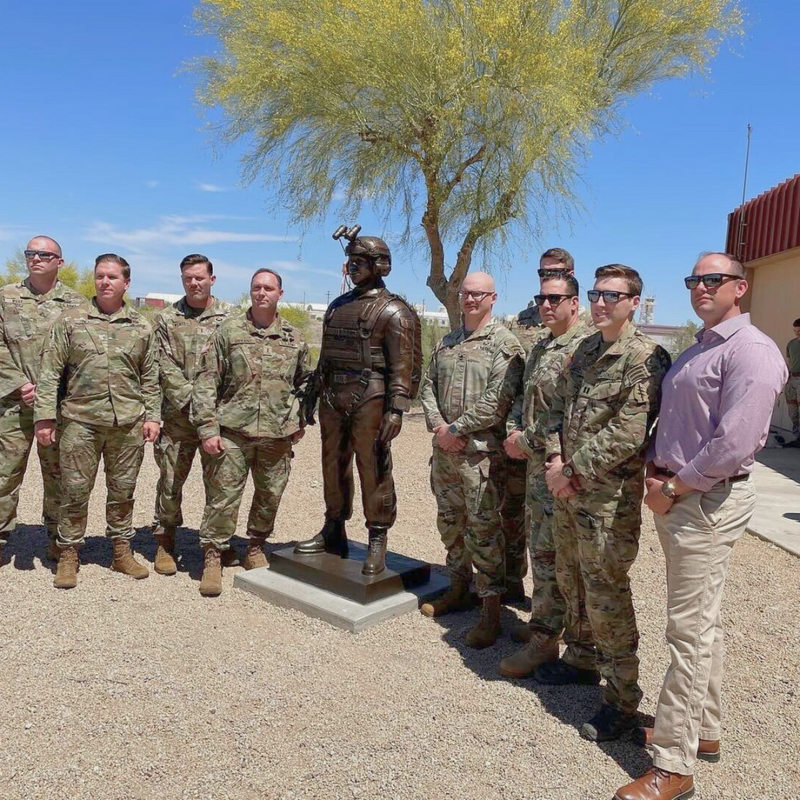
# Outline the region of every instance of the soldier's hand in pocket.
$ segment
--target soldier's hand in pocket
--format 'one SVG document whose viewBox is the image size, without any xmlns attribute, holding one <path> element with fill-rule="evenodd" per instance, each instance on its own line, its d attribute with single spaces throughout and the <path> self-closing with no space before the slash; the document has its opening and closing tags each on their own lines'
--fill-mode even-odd
<svg viewBox="0 0 800 800">
<path fill-rule="evenodd" d="M 161 427 L 161 424 L 157 422 L 145 422 L 143 425 L 143 437 L 145 442 L 155 442 L 159 435 Z"/>
</svg>

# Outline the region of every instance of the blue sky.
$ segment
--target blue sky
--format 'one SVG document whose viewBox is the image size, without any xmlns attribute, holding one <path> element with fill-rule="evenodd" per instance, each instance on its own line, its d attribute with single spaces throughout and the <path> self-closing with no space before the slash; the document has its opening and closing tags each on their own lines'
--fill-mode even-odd
<svg viewBox="0 0 800 800">
<path fill-rule="evenodd" d="M 338 293 L 341 253 L 329 235 L 338 222 L 334 216 L 301 239 L 282 214 L 271 212 L 267 187 L 240 184 L 240 149 L 215 150 L 214 139 L 194 102 L 192 77 L 181 70 L 187 59 L 212 50 L 213 40 L 195 35 L 189 0 L 143 0 L 129 4 L 85 0 L 76 4 L 41 0 L 36 4 L 5 3 L 0 18 L 0 263 L 36 233 L 48 233 L 62 241 L 66 257 L 89 267 L 97 254 L 111 250 L 125 255 L 133 265 L 133 294 L 181 291 L 177 264 L 186 252 L 204 252 L 216 263 L 218 295 L 235 300 L 245 289 L 254 268 L 273 265 L 284 273 L 287 299 L 322 302 Z M 628 128 L 619 138 L 597 143 L 582 173 L 580 192 L 584 207 L 572 226 L 550 227 L 511 271 L 498 276 L 499 310 L 518 311 L 536 291 L 536 257 L 543 248 L 560 244 L 575 254 L 579 281 L 585 289 L 596 266 L 614 261 L 630 264 L 643 274 L 647 294 L 656 295 L 656 322 L 675 325 L 692 316 L 681 277 L 689 272 L 698 252 L 724 246 L 727 214 L 741 198 L 746 124 L 754 125 L 748 192 L 750 198 L 800 171 L 800 108 L 796 60 L 800 5 L 794 0 L 749 1 L 749 31 L 744 41 L 722 51 L 709 78 L 662 84 L 627 107 Z M 426 285 L 426 252 L 395 250 L 390 287 L 430 307 L 436 302 Z M 366 212 L 360 220 L 366 232 L 376 232 L 376 221 Z"/>
</svg>

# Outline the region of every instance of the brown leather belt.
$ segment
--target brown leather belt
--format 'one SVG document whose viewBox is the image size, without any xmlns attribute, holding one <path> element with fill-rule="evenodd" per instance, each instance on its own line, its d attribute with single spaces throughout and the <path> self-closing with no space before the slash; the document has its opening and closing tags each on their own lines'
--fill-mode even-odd
<svg viewBox="0 0 800 800">
<path fill-rule="evenodd" d="M 750 478 L 752 474 L 749 473 L 745 474 L 733 476 L 720 480 L 715 486 L 726 481 L 732 483 L 740 482 Z M 664 468 L 656 467 L 658 473 L 668 476 L 669 478 L 676 477 L 677 473 Z"/>
</svg>

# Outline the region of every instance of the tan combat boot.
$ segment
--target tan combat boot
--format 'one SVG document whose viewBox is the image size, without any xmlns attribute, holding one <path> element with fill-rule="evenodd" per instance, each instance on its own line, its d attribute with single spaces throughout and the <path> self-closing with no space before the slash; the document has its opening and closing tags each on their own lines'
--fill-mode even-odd
<svg viewBox="0 0 800 800">
<path fill-rule="evenodd" d="M 468 633 L 465 640 L 467 646 L 480 649 L 493 645 L 501 632 L 500 615 L 501 599 L 499 595 L 490 595 L 482 599 L 480 620 Z"/>
<path fill-rule="evenodd" d="M 558 639 L 553 637 L 547 637 L 539 635 L 532 638 L 525 648 L 513 655 L 502 660 L 499 666 L 499 671 L 502 675 L 515 678 L 529 677 L 541 664 L 555 662 L 558 658 L 559 654 Z"/>
<path fill-rule="evenodd" d="M 60 548 L 60 553 L 58 561 L 57 569 L 53 584 L 55 588 L 60 588 L 65 589 L 77 587 L 77 573 L 79 569 L 79 560 L 77 548 L 73 546 L 71 547 Z"/>
<path fill-rule="evenodd" d="M 264 537 L 255 537 L 251 536 L 248 542 L 245 557 L 243 564 L 246 570 L 251 570 L 268 566 L 268 562 L 263 550 L 265 539 Z"/>
<path fill-rule="evenodd" d="M 177 571 L 177 566 L 175 556 L 175 541 L 176 533 L 175 529 L 163 529 L 164 533 L 156 534 L 154 537 L 157 543 L 157 548 L 154 563 L 154 569 L 158 574 L 167 575 L 174 575 Z"/>
<path fill-rule="evenodd" d="M 423 604 L 420 608 L 422 614 L 429 617 L 436 617 L 450 612 L 467 610 L 473 606 L 474 602 L 469 591 L 469 586 L 466 580 L 459 576 L 452 576 L 450 588 L 438 598 Z"/>
<path fill-rule="evenodd" d="M 58 562 L 60 559 L 60 549 L 55 538 L 50 538 L 48 546 L 46 553 L 46 559 Z"/>
<path fill-rule="evenodd" d="M 147 578 L 149 574 L 148 568 L 135 560 L 129 540 L 119 537 L 112 538 L 113 553 L 112 570 L 128 575 L 138 580 Z"/>
<path fill-rule="evenodd" d="M 204 559 L 203 570 L 199 588 L 201 596 L 214 597 L 219 596 L 222 591 L 222 574 L 221 555 L 220 550 L 211 544 L 203 545 Z"/>
</svg>

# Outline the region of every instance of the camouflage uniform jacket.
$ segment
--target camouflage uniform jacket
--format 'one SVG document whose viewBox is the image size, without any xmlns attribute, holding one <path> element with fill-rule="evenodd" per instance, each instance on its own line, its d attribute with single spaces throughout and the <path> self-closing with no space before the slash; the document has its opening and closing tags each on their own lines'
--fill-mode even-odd
<svg viewBox="0 0 800 800">
<path fill-rule="evenodd" d="M 616 487 L 622 479 L 642 478 L 645 451 L 659 408 L 661 383 L 671 363 L 668 352 L 639 331 L 633 323 L 628 323 L 619 338 L 603 352 L 601 332 L 594 333 L 581 342 L 560 376 L 546 425 L 546 455 L 561 454 L 564 462 L 572 465 L 582 483 L 605 484 Z"/>
<path fill-rule="evenodd" d="M 308 371 L 308 347 L 301 333 L 278 315 L 268 328 L 260 328 L 254 325 L 249 309 L 246 315 L 230 317 L 221 325 L 204 346 L 200 369 L 195 382 L 192 398 L 192 419 L 202 440 L 218 435 L 222 427 L 250 437 L 285 438 L 295 433 L 302 425 L 297 393 Z"/>
<path fill-rule="evenodd" d="M 185 296 L 156 315 L 154 327 L 158 348 L 160 381 L 163 394 L 162 411 L 165 419 L 187 410 L 191 400 L 193 385 L 200 363 L 202 348 L 223 321 L 237 311 L 229 304 L 215 297 L 211 306 L 198 313 L 188 305 Z"/>
<path fill-rule="evenodd" d="M 6 285 L 0 289 L 0 416 L 31 410 L 21 406 L 16 390 L 28 382 L 38 383 L 42 347 L 49 329 L 55 320 L 67 309 L 88 306 L 88 300 L 59 281 L 47 294 L 35 294 L 27 278 L 19 283 Z"/>
<path fill-rule="evenodd" d="M 448 334 L 435 346 L 420 394 L 429 431 L 444 423 L 454 424 L 459 436 L 470 436 L 463 453 L 498 451 L 505 436 L 505 421 L 522 373 L 524 351 L 517 338 L 495 319 L 470 335 L 463 327 Z"/>
<path fill-rule="evenodd" d="M 542 323 L 539 308 L 535 304 L 531 304 L 517 315 L 508 325 L 509 330 L 516 336 L 523 347 L 527 357 L 531 352 L 533 345 L 549 335 L 549 329 Z M 585 328 L 591 330 L 593 325 L 589 309 L 579 306 L 579 320 Z"/>
<path fill-rule="evenodd" d="M 544 441 L 536 438 L 537 423 L 546 422 L 551 409 L 559 378 L 567 362 L 580 344 L 590 333 L 580 320 L 562 335 L 555 337 L 550 332 L 535 345 L 528 356 L 523 377 L 523 390 L 516 395 L 507 423 L 507 433 L 520 429 L 526 434 L 517 440 L 518 446 L 528 454 L 529 474 L 543 473 L 545 457 Z"/>
<path fill-rule="evenodd" d="M 158 380 L 158 366 L 155 337 L 150 323 L 126 303 L 115 313 L 109 315 L 102 312 L 93 298 L 89 307 L 67 310 L 52 326 L 44 346 L 34 411 L 35 421 L 56 419 L 60 382 L 65 378 L 66 392 L 59 409 L 64 418 L 90 425 L 113 427 L 129 425 L 144 417 L 145 421 L 160 422 L 161 396 Z"/>
</svg>

